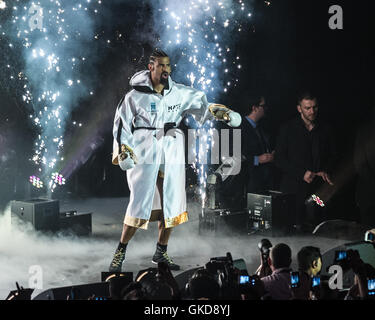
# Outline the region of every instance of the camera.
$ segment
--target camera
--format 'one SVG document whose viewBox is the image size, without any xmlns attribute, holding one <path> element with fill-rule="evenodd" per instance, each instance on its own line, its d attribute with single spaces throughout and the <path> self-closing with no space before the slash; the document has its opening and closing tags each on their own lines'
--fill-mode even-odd
<svg viewBox="0 0 375 320">
<path fill-rule="evenodd" d="M 257 278 L 257 276 L 241 275 L 239 275 L 239 280 L 238 282 L 240 286 L 242 285 L 246 285 L 255 286 Z"/>
<path fill-rule="evenodd" d="M 209 262 L 205 265 L 205 267 L 210 273 L 215 274 L 216 274 L 221 271 L 227 271 L 231 269 L 233 269 L 233 260 L 231 254 L 232 253 L 227 253 L 226 257 L 219 257 L 211 258 Z"/>
<path fill-rule="evenodd" d="M 300 283 L 299 272 L 291 272 L 290 275 L 290 280 L 291 288 L 298 288 L 300 287 Z"/>
<path fill-rule="evenodd" d="M 238 283 L 238 277 L 234 269 L 233 261 L 231 253 L 227 253 L 226 257 L 221 257 L 211 258 L 209 262 L 205 265 L 205 269 L 217 279 L 221 287 L 231 286 Z"/>
</svg>

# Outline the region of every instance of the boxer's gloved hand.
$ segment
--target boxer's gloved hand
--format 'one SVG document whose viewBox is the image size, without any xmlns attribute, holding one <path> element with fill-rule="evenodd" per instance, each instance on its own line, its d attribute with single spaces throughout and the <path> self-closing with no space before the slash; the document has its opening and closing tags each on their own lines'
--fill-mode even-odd
<svg viewBox="0 0 375 320">
<path fill-rule="evenodd" d="M 209 107 L 210 111 L 215 118 L 217 120 L 226 122 L 229 126 L 234 127 L 238 127 L 241 125 L 242 119 L 241 115 L 239 113 L 235 112 L 223 105 L 218 104 L 214 104 Z"/>
<path fill-rule="evenodd" d="M 119 164 L 120 168 L 124 171 L 126 171 L 135 167 L 136 163 L 137 163 L 135 154 L 131 148 L 125 145 L 121 145 L 121 152 L 119 155 Z"/>
<path fill-rule="evenodd" d="M 242 118 L 240 114 L 236 112 L 232 111 L 230 111 L 228 115 L 230 120 L 227 122 L 230 127 L 232 127 L 236 128 L 240 126 L 242 122 Z"/>
</svg>

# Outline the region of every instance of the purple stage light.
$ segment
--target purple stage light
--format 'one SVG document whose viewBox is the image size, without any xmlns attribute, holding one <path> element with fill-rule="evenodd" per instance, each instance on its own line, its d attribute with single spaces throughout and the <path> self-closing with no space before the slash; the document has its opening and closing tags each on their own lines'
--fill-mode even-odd
<svg viewBox="0 0 375 320">
<path fill-rule="evenodd" d="M 31 184 L 35 187 L 39 189 L 42 188 L 43 188 L 43 182 L 40 180 L 41 179 L 35 176 L 30 176 L 29 180 Z"/>
<path fill-rule="evenodd" d="M 55 184 L 60 185 L 60 186 L 65 184 L 65 179 L 61 174 L 57 173 L 53 173 L 52 175 L 52 179 Z"/>
</svg>

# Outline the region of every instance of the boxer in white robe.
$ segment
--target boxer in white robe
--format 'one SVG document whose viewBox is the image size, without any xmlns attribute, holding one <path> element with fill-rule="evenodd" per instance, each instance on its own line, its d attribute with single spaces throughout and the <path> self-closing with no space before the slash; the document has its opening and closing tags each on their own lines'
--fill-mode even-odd
<svg viewBox="0 0 375 320">
<path fill-rule="evenodd" d="M 202 124 L 209 119 L 226 120 L 229 125 L 236 127 L 241 124 L 241 116 L 222 105 L 209 104 L 204 93 L 191 87 L 176 83 L 170 77 L 171 69 L 169 57 L 162 50 L 157 50 L 151 55 L 147 70 L 136 73 L 131 79 L 130 84 L 133 89 L 124 98 L 120 103 L 116 111 L 113 130 L 114 141 L 112 162 L 126 172 L 130 193 L 130 200 L 125 214 L 124 227 L 120 242 L 110 266 L 110 271 L 120 271 L 124 260 L 127 244 L 133 236 L 138 228 L 147 229 L 149 221 L 159 221 L 159 237 L 156 252 L 152 260 L 153 263 L 166 262 L 172 270 L 179 270 L 179 266 L 173 263 L 167 254 L 167 245 L 172 228 L 188 221 L 188 214 L 186 208 L 185 175 L 185 141 L 183 133 L 178 127 L 180 123 L 186 114 L 192 114 L 196 121 Z"/>
</svg>

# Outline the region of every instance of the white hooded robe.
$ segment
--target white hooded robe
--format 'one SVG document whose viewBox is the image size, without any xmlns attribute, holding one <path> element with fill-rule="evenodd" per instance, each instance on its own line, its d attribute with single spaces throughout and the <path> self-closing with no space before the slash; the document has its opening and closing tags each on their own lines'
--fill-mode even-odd
<svg viewBox="0 0 375 320">
<path fill-rule="evenodd" d="M 114 142 L 113 149 L 113 163 L 118 165 L 119 143 L 126 145 L 134 151 L 137 159 L 137 164 L 133 169 L 127 170 L 127 179 L 130 192 L 130 201 L 127 208 L 124 223 L 137 228 L 147 229 L 152 211 L 161 209 L 164 216 L 165 227 L 170 228 L 188 221 L 186 205 L 185 176 L 185 139 L 182 131 L 178 129 L 174 130 L 174 134 L 168 134 L 164 136 L 163 130 L 147 130 L 143 129 L 132 131 L 132 125 L 136 128 L 144 127 L 162 129 L 166 123 L 174 123 L 178 126 L 186 114 L 192 114 L 196 121 L 200 123 L 213 118 L 208 108 L 209 104 L 204 93 L 195 89 L 175 82 L 169 77 L 168 82 L 170 87 L 164 89 L 164 95 L 156 93 L 153 89 L 149 71 L 142 71 L 135 74 L 129 83 L 133 88 L 120 103 L 116 111 L 113 129 Z M 160 169 L 164 172 L 163 194 L 163 208 L 161 208 L 160 197 L 156 183 Z"/>
</svg>

